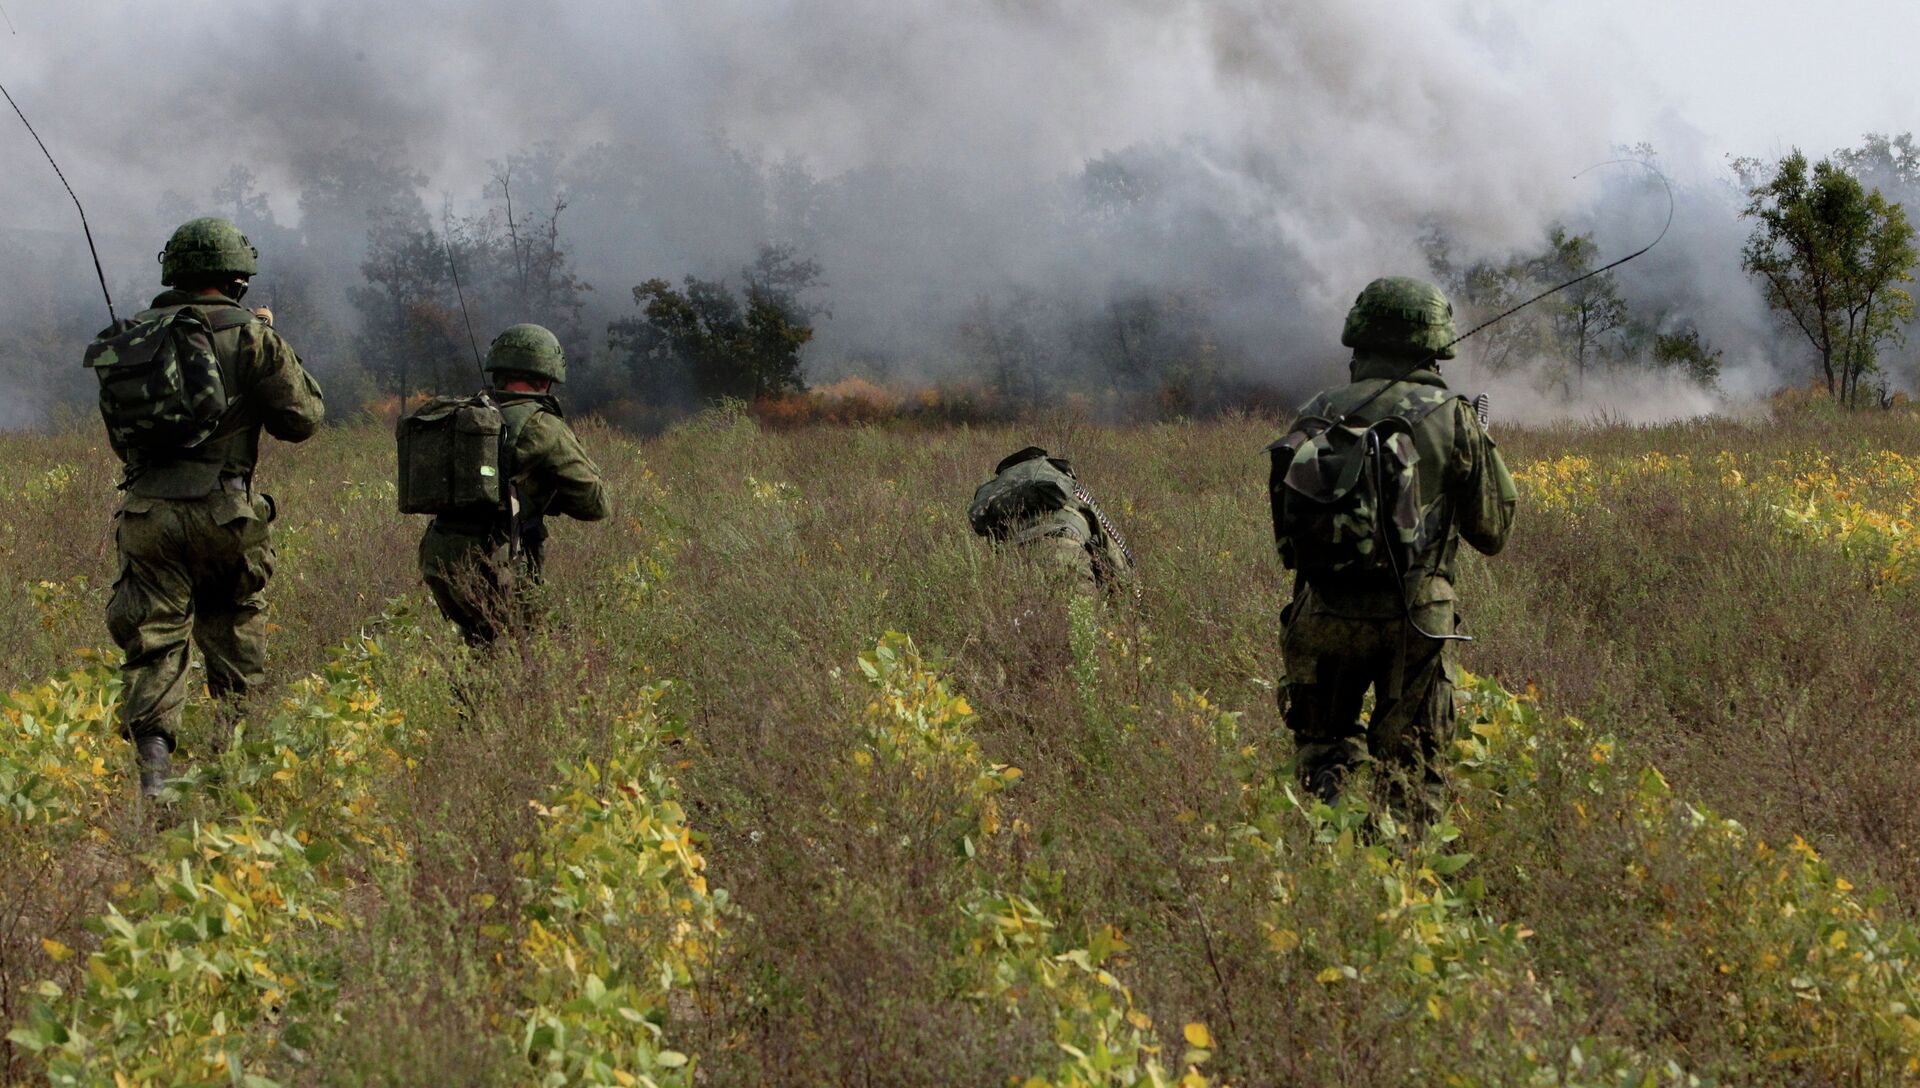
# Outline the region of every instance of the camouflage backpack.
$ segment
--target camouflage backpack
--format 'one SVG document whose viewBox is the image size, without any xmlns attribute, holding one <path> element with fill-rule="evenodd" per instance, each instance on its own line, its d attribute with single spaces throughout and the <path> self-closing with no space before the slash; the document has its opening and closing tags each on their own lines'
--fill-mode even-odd
<svg viewBox="0 0 1920 1088">
<path fill-rule="evenodd" d="M 1272 457 L 1270 491 L 1276 539 L 1283 563 L 1312 581 L 1324 577 L 1405 579 L 1445 537 L 1449 515 L 1441 498 L 1422 495 L 1416 467 L 1420 459 L 1413 432 L 1429 414 L 1459 397 L 1442 390 L 1416 386 L 1403 401 L 1401 410 L 1371 422 L 1332 412 L 1302 416 L 1287 434 L 1266 448 Z"/>
<path fill-rule="evenodd" d="M 100 383 L 99 406 L 113 448 L 161 453 L 192 449 L 213 438 L 238 396 L 230 388 L 212 343 L 214 333 L 253 321 L 253 314 L 236 306 L 172 306 L 148 311 L 103 330 L 85 350 L 85 366 L 94 371 Z"/>
<path fill-rule="evenodd" d="M 1019 545 L 1049 535 L 1069 535 L 1089 549 L 1097 576 L 1102 582 L 1130 571 L 1135 563 L 1123 537 L 1073 474 L 1069 461 L 1049 456 L 1041 447 L 1028 447 L 1002 460 L 995 468 L 995 475 L 977 488 L 969 508 L 969 523 L 975 534 Z M 1075 516 L 1053 517 L 1062 513 Z"/>
<path fill-rule="evenodd" d="M 403 416 L 396 425 L 398 460 L 398 501 L 400 513 L 442 515 L 480 519 L 509 516 L 515 511 L 511 483 L 514 470 L 512 452 L 519 431 L 542 407 L 524 400 L 503 406 L 484 390 L 471 396 L 438 396 Z"/>
</svg>

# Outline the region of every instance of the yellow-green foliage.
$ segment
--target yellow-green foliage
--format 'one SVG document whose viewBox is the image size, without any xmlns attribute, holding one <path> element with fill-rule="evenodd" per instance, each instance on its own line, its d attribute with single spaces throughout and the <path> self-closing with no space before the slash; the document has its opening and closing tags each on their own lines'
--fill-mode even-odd
<svg viewBox="0 0 1920 1088">
<path fill-rule="evenodd" d="M 1083 947 L 1062 947 L 1056 924 L 1036 905 L 1021 895 L 980 891 L 960 907 L 972 976 L 978 979 L 977 998 L 1003 1003 L 1011 1010 L 1037 1007 L 1052 1015 L 1058 1058 L 1023 1081 L 1022 1088 L 1089 1088 L 1093 1086 L 1178 1085 L 1201 1088 L 1209 1082 L 1194 1067 L 1206 1061 L 1211 1040 L 1203 1024 L 1187 1024 L 1186 1074 L 1177 1080 L 1168 1076 L 1152 1018 L 1136 1005 L 1130 990 L 1106 967 L 1129 948 L 1112 926 L 1098 927 Z"/>
<path fill-rule="evenodd" d="M 1053 1025 L 1053 1043 L 1060 1053 L 1023 1081 L 1028 1088 L 1078 1088 L 1171 1084 L 1151 1019 L 1107 966 L 1127 945 L 1111 927 L 1099 926 L 1083 948 L 1062 939 L 1054 922 L 1027 897 L 976 884 L 957 906 L 963 955 L 959 966 L 973 996 L 1046 1017 Z M 970 830 L 960 841 L 969 859 L 1003 830 L 994 796 L 1022 777 L 1018 768 L 987 762 L 969 729 L 975 713 L 964 697 L 956 694 L 906 635 L 890 631 L 859 659 L 859 667 L 875 693 L 856 725 L 863 744 L 852 753 L 855 764 L 870 769 L 878 760 L 900 765 L 916 778 L 933 778 L 954 784 L 953 822 Z M 1197 1088 L 1207 1082 L 1192 1067 L 1209 1057 L 1202 1048 L 1187 1053 L 1187 1076 L 1179 1082 Z M 1206 1031 L 1197 1023 L 1189 1028 L 1196 1038 Z"/>
<path fill-rule="evenodd" d="M 394 745 L 407 743 L 403 717 L 385 709 L 371 673 L 380 645 L 365 638 L 341 653 L 322 675 L 301 683 L 254 738 L 243 738 L 236 777 L 213 788 L 225 816 L 212 822 L 188 821 L 165 831 L 143 863 L 145 870 L 93 924 L 100 938 L 71 992 L 52 980 L 39 984 L 35 1005 L 9 1039 L 38 1056 L 50 1083 L 155 1085 L 272 1084 L 262 1073 L 276 1048 L 300 1049 L 317 1019 L 329 1016 L 332 971 L 322 931 L 350 924 L 344 895 L 368 873 L 399 861 L 398 839 L 371 802 L 377 777 L 407 760 Z M 45 707 L 60 708 L 70 746 L 107 744 L 113 719 L 107 709 L 114 683 L 100 670 L 75 675 Z M 58 961 L 73 950 L 49 941 L 47 951 Z M 12 764 L 24 749 L 10 748 L 1 764 Z"/>
<path fill-rule="evenodd" d="M 709 963 L 724 935 L 725 892 L 709 890 L 695 835 L 676 799 L 676 786 L 660 764 L 662 745 L 677 736 L 678 725 L 664 717 L 658 705 L 666 685 L 646 688 L 637 707 L 615 722 L 605 763 L 578 761 L 560 766 L 561 785 L 543 802 L 530 802 L 541 824 L 535 845 L 516 859 L 529 902 L 519 943 L 519 991 L 527 1007 L 520 1045 L 542 1085 L 680 1085 L 693 1083 L 694 1062 L 667 1044 L 676 993 L 683 1004 L 695 973 Z"/>
<path fill-rule="evenodd" d="M 1622 843 L 1617 905 L 1663 935 L 1678 954 L 1695 958 L 1705 976 L 1719 978 L 1727 1026 L 1751 1052 L 1771 1062 L 1818 1072 L 1817 1082 L 1848 1080 L 1874 1069 L 1873 1079 L 1920 1073 L 1920 1029 L 1914 987 L 1920 967 L 1920 931 L 1854 896 L 1854 889 L 1798 837 L 1784 850 L 1757 840 L 1744 827 L 1678 798 L 1653 767 L 1631 768 L 1614 758 L 1615 741 L 1568 719 L 1549 730 L 1531 703 L 1482 678 L 1468 689 L 1472 739 L 1460 741 L 1469 788 L 1462 805 L 1489 824 L 1537 802 L 1539 780 L 1547 772 L 1568 777 L 1581 797 L 1568 812 L 1528 813 L 1529 819 L 1604 828 Z M 1676 858 L 1691 887 L 1654 875 Z"/>
<path fill-rule="evenodd" d="M 107 765 L 123 751 L 115 734 L 113 711 L 119 688 L 118 672 L 96 659 L 96 663 L 62 678 L 8 695 L 0 704 L 0 727 L 6 734 L 0 746 L 0 801 L 10 821 L 44 829 L 44 842 L 62 842 L 97 828 L 97 819 L 106 806 L 118 803 L 117 791 L 126 780 Z"/>
<path fill-rule="evenodd" d="M 1913 529 L 1920 512 L 1920 460 L 1889 450 L 1865 450 L 1841 456 L 1813 448 L 1792 459 L 1768 459 L 1722 451 L 1709 461 L 1655 451 L 1631 457 L 1602 458 L 1568 455 L 1525 464 L 1514 475 L 1528 504 L 1549 511 L 1575 512 L 1628 482 L 1665 478 L 1678 482 L 1697 477 L 1717 480 L 1730 494 L 1749 500 L 1760 515 L 1788 535 L 1833 547 L 1862 564 L 1883 584 L 1910 582 L 1920 571 L 1920 538 Z"/>
<path fill-rule="evenodd" d="M 1756 475 L 1749 485 L 1766 498 L 1779 523 L 1793 534 L 1838 548 L 1847 556 L 1867 564 L 1886 584 L 1910 582 L 1920 571 L 1920 538 L 1914 534 L 1914 521 L 1920 514 L 1920 461 L 1889 450 L 1877 450 L 1839 459 L 1824 451 L 1813 450 L 1792 462 L 1777 460 L 1769 463 L 1764 474 L 1753 468 L 1744 473 L 1730 454 L 1719 458 L 1724 480 L 1735 487 L 1747 482 L 1748 472 Z"/>
<path fill-rule="evenodd" d="M 1574 454 L 1514 466 L 1513 476 L 1528 509 L 1573 510 L 1593 501 L 1607 490 L 1629 480 L 1691 470 L 1691 461 L 1684 456 L 1677 458 L 1656 451 L 1631 458 L 1597 458 Z"/>
<path fill-rule="evenodd" d="M 80 475 L 80 469 L 72 463 L 60 462 L 29 478 L 16 493 L 15 500 L 30 503 L 48 502 L 61 496 L 68 492 Z"/>
<path fill-rule="evenodd" d="M 190 825 L 167 835 L 145 881 L 99 919 L 100 947 L 88 957 L 79 988 L 69 995 L 55 982 L 42 982 L 26 1023 L 9 1037 L 44 1059 L 48 1083 L 162 1085 L 271 1084 L 246 1072 L 277 1039 L 297 1046 L 304 1021 L 324 1008 L 328 994 L 326 961 L 305 931 L 344 925 L 340 893 L 314 865 L 317 850 L 263 819 L 242 817 L 225 826 Z M 56 959 L 65 959 L 72 950 L 49 946 Z"/>
<path fill-rule="evenodd" d="M 1020 768 L 988 762 L 966 727 L 975 713 L 964 697 L 951 692 L 939 674 L 927 665 L 909 636 L 891 631 L 858 659 L 859 669 L 876 691 L 858 725 L 863 743 L 853 754 L 854 763 L 869 767 L 876 759 L 903 765 L 917 778 L 940 774 L 959 783 L 965 795 L 962 820 L 987 836 L 1001 828 L 994 795 L 1021 777 Z"/>
</svg>

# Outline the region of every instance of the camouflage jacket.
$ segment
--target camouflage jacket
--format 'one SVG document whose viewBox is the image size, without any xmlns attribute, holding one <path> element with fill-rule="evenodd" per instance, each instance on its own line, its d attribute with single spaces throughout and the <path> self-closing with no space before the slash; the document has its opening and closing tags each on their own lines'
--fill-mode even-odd
<svg viewBox="0 0 1920 1088">
<path fill-rule="evenodd" d="M 1421 418 L 1414 432 L 1420 491 L 1423 496 L 1444 496 L 1450 507 L 1450 522 L 1443 541 L 1421 562 L 1426 571 L 1410 601 L 1403 601 L 1398 587 L 1373 580 L 1345 584 L 1335 581 L 1311 587 L 1333 612 L 1357 618 L 1399 617 L 1407 606 L 1453 600 L 1458 546 L 1462 539 L 1484 555 L 1499 553 L 1508 539 L 1517 498 L 1516 488 L 1499 450 L 1466 401 L 1455 398 Z M 1355 411 L 1357 420 L 1370 422 L 1406 412 L 1411 402 L 1448 387 L 1435 369 L 1406 370 L 1405 360 L 1356 352 L 1351 368 L 1352 383 L 1317 395 L 1302 408 L 1300 416 L 1336 417 Z"/>
<path fill-rule="evenodd" d="M 1080 554 L 1075 558 L 1072 549 L 1050 545 L 1049 553 L 1071 562 L 1103 586 L 1132 575 L 1132 555 L 1092 499 L 1073 474 L 1069 462 L 1048 456 L 1040 447 L 1029 447 L 1003 460 L 995 469 L 995 476 L 978 487 L 969 506 L 969 524 L 977 534 L 1023 547 L 1043 542 L 1069 541 Z"/>
<path fill-rule="evenodd" d="M 322 388 L 301 364 L 293 348 L 262 318 L 216 330 L 210 338 L 232 401 L 215 437 L 195 448 L 164 456 L 138 450 L 117 451 L 126 466 L 122 487 L 137 498 L 198 499 L 213 493 L 224 477 L 250 481 L 258 456 L 261 431 L 287 442 L 302 442 L 314 433 L 325 415 Z M 191 305 L 210 308 L 238 308 L 238 303 L 222 295 L 198 295 L 171 289 L 153 299 L 151 310 Z"/>
<path fill-rule="evenodd" d="M 599 471 L 568 424 L 557 401 L 553 396 L 494 390 L 490 393 L 500 406 L 510 440 L 507 471 L 521 512 L 523 537 L 535 543 L 545 534 L 541 521 L 546 515 L 566 516 L 585 521 L 603 520 L 611 515 L 611 502 Z M 506 526 L 495 522 L 479 523 L 442 515 L 434 523 L 444 531 L 504 539 Z"/>
</svg>

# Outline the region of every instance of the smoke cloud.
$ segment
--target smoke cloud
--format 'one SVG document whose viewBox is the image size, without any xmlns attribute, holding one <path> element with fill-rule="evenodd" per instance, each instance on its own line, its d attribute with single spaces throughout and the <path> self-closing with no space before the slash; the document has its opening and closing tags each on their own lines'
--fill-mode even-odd
<svg viewBox="0 0 1920 1088">
<path fill-rule="evenodd" d="M 323 374 L 356 369 L 351 297 L 378 194 L 402 193 L 431 219 L 485 208 L 498 165 L 522 154 L 514 198 L 537 210 L 566 195 L 562 243 L 589 284 L 588 330 L 636 313 L 628 289 L 651 276 L 734 276 L 768 242 L 790 242 L 823 267 L 825 319 L 806 359 L 813 381 L 860 375 L 907 382 L 977 380 L 978 357 L 956 345 L 966 323 L 1022 322 L 1024 362 L 1061 389 L 1111 380 L 1085 371 L 1086 341 L 1130 297 L 1177 297 L 1206 314 L 1204 341 L 1237 379 L 1299 393 L 1340 375 L 1339 321 L 1352 297 L 1377 274 L 1429 274 L 1426 238 L 1444 235 L 1453 261 L 1497 260 L 1537 246 L 1552 223 L 1592 232 L 1605 259 L 1644 245 L 1666 213 L 1665 195 L 1631 168 L 1572 175 L 1625 145 L 1649 140 L 1676 181 L 1677 215 L 1668 241 L 1618 275 L 1629 305 L 1689 323 L 1724 352 L 1724 389 L 1757 394 L 1803 372 L 1738 265 L 1745 228 L 1723 156 L 1785 149 L 1733 145 L 1665 103 L 1639 52 L 1633 4 L 1597 34 L 1590 13 L 1548 17 L 1520 0 L 1316 4 L 1242 0 L 743 0 L 544 3 L 361 0 L 136 6 L 12 0 L 17 36 L 0 38 L 0 69 L 87 202 L 122 314 L 158 289 L 154 253 L 182 215 L 227 212 L 215 195 L 236 164 L 252 171 L 265 198 L 261 295 L 297 279 L 318 313 L 281 313 L 281 326 Z M 31 394 L 0 406 L 0 426 L 19 426 L 90 392 L 77 363 L 81 341 L 104 321 L 72 208 L 24 132 L 0 132 L 1 323 L 35 332 L 14 354 Z M 1820 154 L 1864 131 L 1900 125 L 1875 115 L 1785 138 Z M 1513 378 L 1480 373 L 1466 344 L 1459 372 L 1491 386 Z"/>
</svg>

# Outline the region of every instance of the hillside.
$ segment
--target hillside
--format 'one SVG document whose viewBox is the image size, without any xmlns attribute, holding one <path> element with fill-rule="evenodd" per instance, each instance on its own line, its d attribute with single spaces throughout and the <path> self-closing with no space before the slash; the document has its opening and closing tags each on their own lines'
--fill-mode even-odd
<svg viewBox="0 0 1920 1088">
<path fill-rule="evenodd" d="M 558 526 L 549 550 L 551 623 L 520 651 L 472 656 L 424 602 L 412 559 L 422 523 L 394 514 L 389 430 L 367 421 L 265 454 L 261 485 L 280 500 L 271 693 L 233 752 L 207 758 L 205 703 L 190 704 L 180 754 L 189 774 L 171 820 L 150 821 L 131 803 L 131 754 L 110 726 L 115 684 L 101 610 L 111 584 L 113 477 L 95 432 L 0 436 L 14 491 L 0 526 L 0 862 L 0 1070 L 19 1083 L 276 1084 L 1886 1084 L 1920 1079 L 1919 807 L 1909 763 L 1919 746 L 1920 425 L 1905 411 L 1832 419 L 1810 410 L 1763 422 L 1495 431 L 1523 483 L 1513 544 L 1463 576 L 1469 668 L 1449 819 L 1419 837 L 1352 806 L 1303 806 L 1283 772 L 1291 750 L 1273 701 L 1285 580 L 1271 551 L 1264 488 L 1269 419 L 1105 429 L 1069 421 L 955 432 L 828 427 L 768 433 L 747 419 L 711 414 L 654 440 L 582 429 L 617 498 L 613 522 Z M 1032 440 L 1069 456 L 1141 556 L 1143 599 L 1089 608 L 969 535 L 965 501 L 998 457 Z"/>
</svg>

